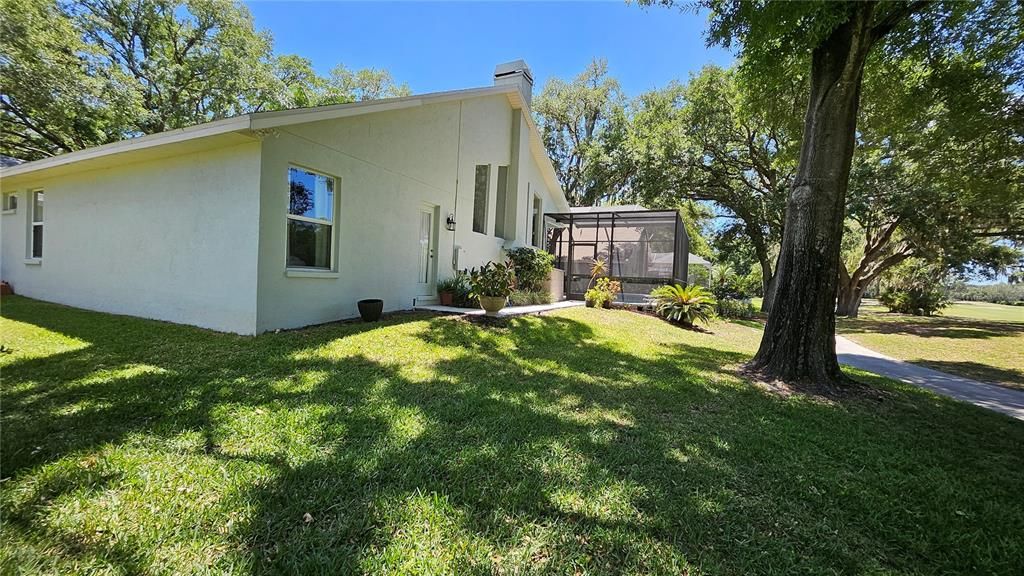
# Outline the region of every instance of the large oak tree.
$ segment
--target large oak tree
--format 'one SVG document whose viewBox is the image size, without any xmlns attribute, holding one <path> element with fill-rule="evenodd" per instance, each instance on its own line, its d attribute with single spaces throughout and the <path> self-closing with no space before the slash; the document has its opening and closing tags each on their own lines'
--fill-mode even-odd
<svg viewBox="0 0 1024 576">
<path fill-rule="evenodd" d="M 544 142 L 570 205 L 577 206 L 595 205 L 615 199 L 629 175 L 623 172 L 629 164 L 614 156 L 621 153 L 627 122 L 625 99 L 617 81 L 608 75 L 607 62 L 595 59 L 584 71 L 569 81 L 556 78 L 549 80 L 538 97 L 534 99 L 533 108 L 543 135 Z"/>
<path fill-rule="evenodd" d="M 941 43 L 954 43 L 985 51 L 992 36 L 977 33 L 988 19 L 1007 25 L 1006 13 L 1020 10 L 1009 3 L 868 2 L 799 3 L 707 0 L 702 4 L 711 11 L 708 41 L 739 49 L 742 73 L 761 78 L 783 78 L 802 68 L 807 74 L 809 89 L 798 167 L 788 199 L 771 313 L 758 351 L 748 368 L 767 378 L 807 383 L 827 389 L 844 382 L 835 354 L 835 308 L 846 201 L 865 66 L 871 57 L 897 59 L 904 53 Z"/>
<path fill-rule="evenodd" d="M 627 194 L 646 204 L 672 206 L 684 200 L 711 202 L 718 207 L 718 217 L 729 222 L 722 231 L 722 235 L 742 237 L 748 243 L 761 271 L 763 293 L 770 296 L 774 283 L 777 248 L 782 236 L 785 201 L 794 175 L 798 129 L 790 120 L 792 113 L 781 113 L 773 106 L 765 106 L 753 86 L 741 85 L 734 71 L 708 65 L 686 83 L 643 94 L 633 103 L 628 141 L 629 157 L 634 164 Z M 794 92 L 773 93 L 774 103 L 792 102 Z"/>
<path fill-rule="evenodd" d="M 1024 111 L 1024 96 L 1017 87 L 1023 79 L 1014 59 L 995 58 L 947 48 L 928 55 L 926 66 L 919 58 L 906 57 L 897 61 L 876 61 L 869 67 L 848 198 L 847 245 L 841 265 L 837 307 L 838 315 L 856 316 L 864 293 L 871 284 L 896 265 L 911 258 L 920 258 L 949 271 L 970 265 L 975 269 L 1001 270 L 1015 254 L 1002 246 L 1007 240 L 1024 239 Z"/>
</svg>

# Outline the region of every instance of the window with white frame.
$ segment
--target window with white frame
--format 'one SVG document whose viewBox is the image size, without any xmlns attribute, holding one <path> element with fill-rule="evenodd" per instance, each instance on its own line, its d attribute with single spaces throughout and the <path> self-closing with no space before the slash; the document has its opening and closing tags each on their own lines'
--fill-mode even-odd
<svg viewBox="0 0 1024 576">
<path fill-rule="evenodd" d="M 298 268 L 332 270 L 333 260 L 335 201 L 335 181 L 332 177 L 305 169 L 292 166 L 289 170 L 289 207 L 287 217 L 287 267 Z"/>
<path fill-rule="evenodd" d="M 41 259 L 43 251 L 43 231 L 44 209 L 44 190 L 35 190 L 30 193 L 31 199 L 30 237 L 29 256 L 34 259 Z"/>
<path fill-rule="evenodd" d="M 13 192 L 4 193 L 2 199 L 2 210 L 5 212 L 12 212 L 16 211 L 17 207 L 17 194 Z"/>
</svg>

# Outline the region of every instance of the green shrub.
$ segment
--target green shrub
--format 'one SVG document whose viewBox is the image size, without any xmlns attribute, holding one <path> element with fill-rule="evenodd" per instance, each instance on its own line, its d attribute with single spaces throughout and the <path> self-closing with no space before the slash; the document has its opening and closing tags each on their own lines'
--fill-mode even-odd
<svg viewBox="0 0 1024 576">
<path fill-rule="evenodd" d="M 588 289 L 584 294 L 585 300 L 590 306 L 600 308 L 608 308 L 621 290 L 621 285 L 619 281 L 613 280 L 607 277 L 597 278 L 593 288 Z"/>
<path fill-rule="evenodd" d="M 506 254 L 514 269 L 518 289 L 529 292 L 538 292 L 542 290 L 544 281 L 548 278 L 553 268 L 554 256 L 545 251 L 529 247 L 521 247 L 508 250 Z"/>
<path fill-rule="evenodd" d="M 755 296 L 759 297 L 763 296 L 763 272 L 760 264 L 753 263 L 747 275 L 740 277 L 739 282 L 739 290 L 748 297 Z"/>
<path fill-rule="evenodd" d="M 471 290 L 467 287 L 454 295 L 453 302 L 453 306 L 461 308 L 469 308 L 476 309 L 480 307 L 479 300 L 476 296 L 472 294 Z"/>
<path fill-rule="evenodd" d="M 458 294 L 463 288 L 467 286 L 467 281 L 463 273 L 459 272 L 454 276 L 440 280 L 437 284 L 437 291 L 440 293 L 445 293 Z"/>
<path fill-rule="evenodd" d="M 731 298 L 718 299 L 715 307 L 717 315 L 722 318 L 739 319 L 751 319 L 756 315 L 756 311 L 749 300 L 742 300 Z"/>
<path fill-rule="evenodd" d="M 515 287 L 515 276 L 514 269 L 511 263 L 499 263 L 491 261 L 479 269 L 473 268 L 469 274 L 469 280 L 472 295 L 478 298 L 482 296 L 491 297 L 508 297 Z"/>
<path fill-rule="evenodd" d="M 463 270 L 457 272 L 455 276 L 451 278 L 443 280 L 438 283 L 438 293 L 450 290 L 453 294 L 453 305 L 462 308 L 479 308 L 479 300 L 473 295 L 469 280 L 469 270 Z"/>
<path fill-rule="evenodd" d="M 673 322 L 677 322 L 690 327 L 697 321 L 707 324 L 714 316 L 716 302 L 712 294 L 702 287 L 697 285 L 683 286 L 677 284 L 662 286 L 654 289 L 650 294 L 649 299 L 657 314 Z"/>
<path fill-rule="evenodd" d="M 717 265 L 713 267 L 712 276 L 712 291 L 715 297 L 720 300 L 728 299 L 737 300 L 745 299 L 749 297 L 744 284 L 744 278 L 738 275 L 731 266 L 725 265 Z"/>
<path fill-rule="evenodd" d="M 941 264 L 918 259 L 910 259 L 891 269 L 880 279 L 880 292 L 878 297 L 881 303 L 893 312 L 923 316 L 930 316 L 947 305 L 946 288 L 949 278 L 948 270 Z"/>
<path fill-rule="evenodd" d="M 892 312 L 922 316 L 930 316 L 949 305 L 940 287 L 932 287 L 916 286 L 909 288 L 887 288 L 879 296 L 880 302 Z"/>
<path fill-rule="evenodd" d="M 596 308 L 606 308 L 609 304 L 608 296 L 604 291 L 592 288 L 587 290 L 584 294 L 585 301 L 588 306 Z"/>
<path fill-rule="evenodd" d="M 509 299 L 511 305 L 516 306 L 536 305 L 543 304 L 549 304 L 552 300 L 550 292 L 541 290 L 535 291 L 515 290 L 510 294 Z"/>
</svg>

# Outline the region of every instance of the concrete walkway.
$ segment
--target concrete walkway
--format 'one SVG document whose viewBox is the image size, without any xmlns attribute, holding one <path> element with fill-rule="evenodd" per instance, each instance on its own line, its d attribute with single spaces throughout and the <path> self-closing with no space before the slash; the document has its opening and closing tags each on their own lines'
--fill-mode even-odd
<svg viewBox="0 0 1024 576">
<path fill-rule="evenodd" d="M 837 335 L 836 340 L 836 349 L 839 361 L 844 364 L 922 387 L 952 398 L 1006 414 L 1020 420 L 1024 420 L 1024 392 L 949 374 L 888 357 Z"/>
</svg>

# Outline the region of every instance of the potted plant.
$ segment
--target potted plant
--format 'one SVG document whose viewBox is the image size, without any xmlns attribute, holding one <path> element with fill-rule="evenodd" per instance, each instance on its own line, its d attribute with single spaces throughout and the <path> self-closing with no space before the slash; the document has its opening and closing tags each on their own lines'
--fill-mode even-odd
<svg viewBox="0 0 1024 576">
<path fill-rule="evenodd" d="M 383 300 L 379 299 L 365 299 L 357 302 L 357 306 L 362 320 L 368 322 L 374 322 L 381 319 L 383 308 Z"/>
<path fill-rule="evenodd" d="M 474 268 L 470 273 L 469 281 L 472 289 L 472 294 L 478 298 L 481 307 L 491 316 L 496 315 L 505 305 L 508 297 L 514 289 L 515 283 L 514 267 L 509 263 L 498 263 L 491 261 L 478 270 Z"/>
<path fill-rule="evenodd" d="M 621 290 L 621 282 L 605 277 L 597 278 L 596 285 L 585 292 L 584 296 L 587 307 L 610 308 L 617 295 Z"/>
<path fill-rule="evenodd" d="M 455 276 L 444 279 L 439 282 L 437 287 L 441 306 L 452 306 L 454 303 L 455 295 L 464 289 L 465 279 L 461 271 Z"/>
<path fill-rule="evenodd" d="M 604 291 L 596 288 L 591 288 L 585 291 L 584 297 L 585 303 L 588 308 L 601 308 L 605 307 L 605 303 L 606 295 Z"/>
</svg>

